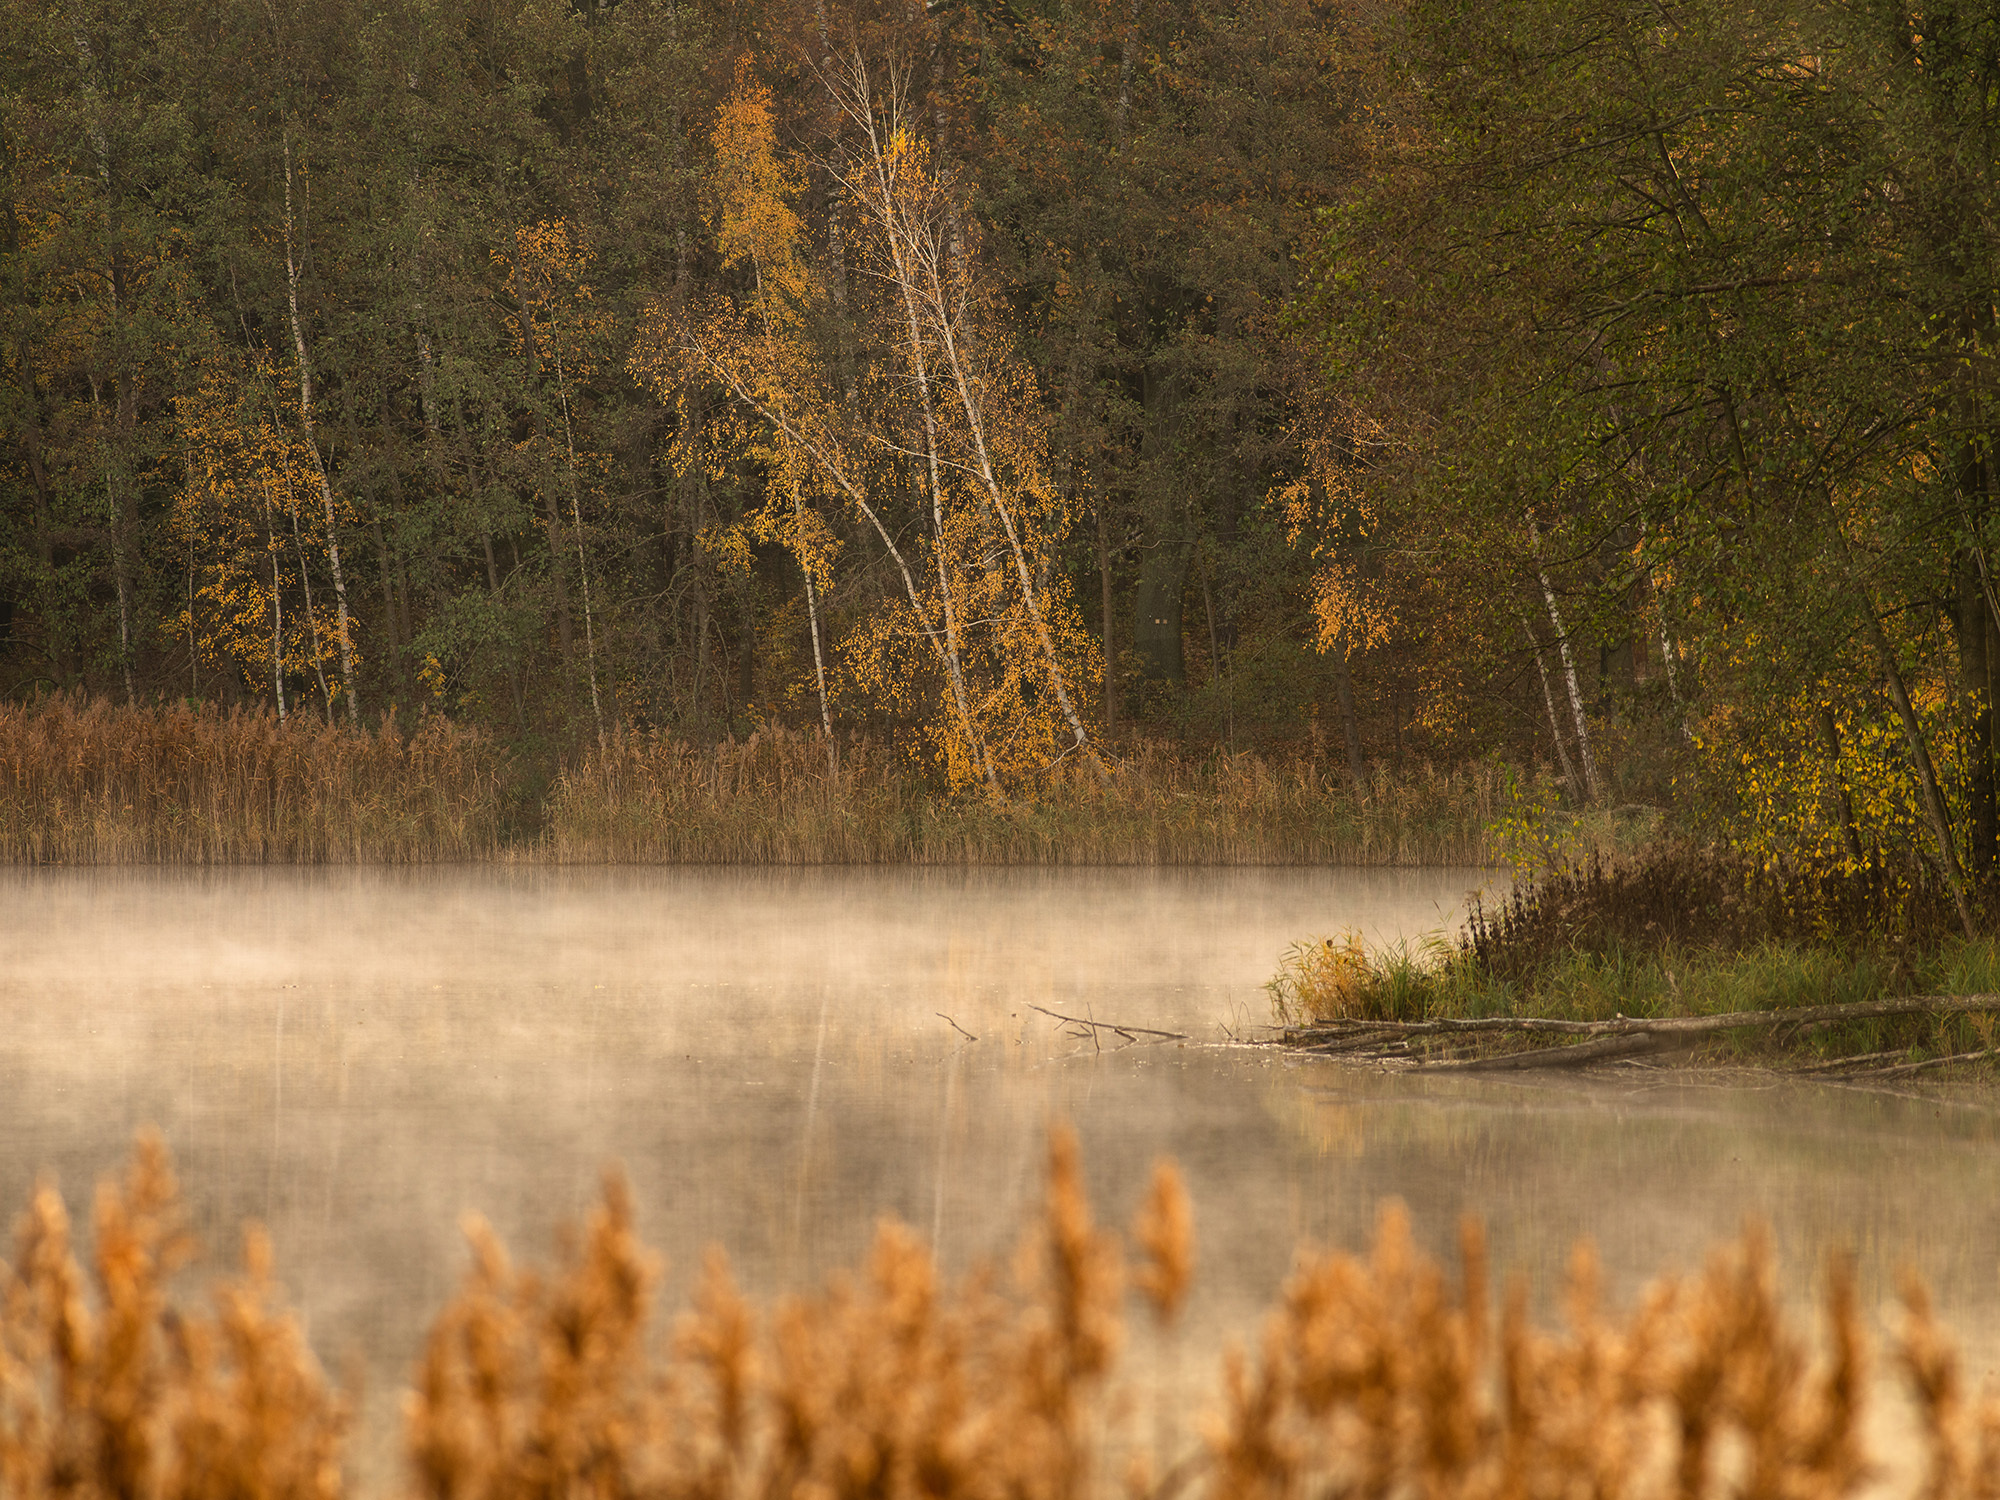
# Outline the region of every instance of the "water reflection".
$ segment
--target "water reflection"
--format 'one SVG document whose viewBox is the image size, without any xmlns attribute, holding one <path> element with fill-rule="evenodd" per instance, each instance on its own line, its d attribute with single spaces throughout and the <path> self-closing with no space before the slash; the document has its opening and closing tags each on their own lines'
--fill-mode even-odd
<svg viewBox="0 0 2000 1500">
<path fill-rule="evenodd" d="M 857 1257 L 882 1213 L 927 1230 L 953 1268 L 1003 1253 L 1037 1192 L 1044 1125 L 1058 1115 L 1078 1124 L 1094 1194 L 1107 1218 L 1129 1216 L 1157 1153 L 1181 1159 L 1195 1199 L 1203 1265 L 1191 1321 L 1197 1340 L 1245 1333 L 1282 1278 L 1298 1237 L 1361 1243 L 1385 1194 L 1408 1200 L 1423 1240 L 1443 1248 L 1462 1212 L 1485 1216 L 1498 1260 L 1526 1271 L 1544 1303 L 1578 1234 L 1598 1239 L 1615 1296 L 1762 1214 L 1799 1286 L 1832 1244 L 1856 1248 L 1869 1297 L 1882 1298 L 1905 1260 L 1931 1278 L 1945 1311 L 1992 1365 L 1996 1299 L 1995 1115 L 1977 1092 L 1901 1098 L 1814 1086 L 1704 1084 L 1668 1075 L 1503 1083 L 1387 1076 L 1225 1044 L 1268 1013 L 1261 985 L 1292 939 L 1353 925 L 1379 938 L 1443 927 L 1478 872 L 892 872 L 476 871 L 369 873 L 15 874 L 1 878 L 0 993 L 10 1025 L 0 1037 L 0 1201 L 20 1204 L 37 1169 L 57 1169 L 74 1209 L 147 1121 L 168 1134 L 204 1241 L 227 1252 L 245 1215 L 270 1224 L 282 1274 L 330 1363 L 357 1351 L 369 1371 L 371 1468 L 385 1464 L 395 1388 L 463 1265 L 459 1215 L 477 1208 L 522 1255 L 543 1254 L 553 1225 L 582 1211 L 607 1160 L 626 1164 L 647 1238 L 669 1256 L 674 1297 L 709 1241 L 723 1242 L 752 1291 L 798 1284 Z M 1191 1033 L 1190 1043 L 1113 1047 L 1074 1038 L 1032 1007 Z"/>
</svg>

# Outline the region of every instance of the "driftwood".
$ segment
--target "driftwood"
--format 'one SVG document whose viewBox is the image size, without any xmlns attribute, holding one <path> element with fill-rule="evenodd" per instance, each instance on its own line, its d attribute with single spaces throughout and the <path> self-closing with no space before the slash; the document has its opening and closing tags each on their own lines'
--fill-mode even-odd
<svg viewBox="0 0 2000 1500">
<path fill-rule="evenodd" d="M 1524 1017 L 1497 1017 L 1399 1022 L 1354 1019 L 1285 1029 L 1285 1043 L 1313 1053 L 1359 1055 L 1376 1061 L 1410 1053 L 1410 1039 L 1428 1037 L 1570 1036 L 1585 1039 L 1571 1044 L 1504 1054 L 1428 1061 L 1411 1056 L 1409 1065 L 1427 1071 L 1505 1071 L 1573 1067 L 1671 1049 L 1710 1034 L 1736 1030 L 1816 1025 L 1916 1014 L 1941 1015 L 2000 1011 L 2000 993 L 1957 996 L 1910 996 L 1850 1004 L 1670 1017 L 1621 1017 L 1598 1021 Z M 2000 1054 L 2000 1048 L 1871 1069 L 1850 1076 L 1889 1077 Z M 1844 1061 L 1850 1065 L 1876 1061 L 1879 1054 Z M 1831 1071 L 1842 1063 L 1815 1065 L 1813 1072 Z"/>
</svg>

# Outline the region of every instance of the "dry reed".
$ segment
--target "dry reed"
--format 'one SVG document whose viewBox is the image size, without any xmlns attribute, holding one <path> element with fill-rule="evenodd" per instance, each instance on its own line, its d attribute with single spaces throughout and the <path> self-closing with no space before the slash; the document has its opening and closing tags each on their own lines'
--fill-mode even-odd
<svg viewBox="0 0 2000 1500">
<path fill-rule="evenodd" d="M 860 739 L 842 744 L 838 773 L 830 771 L 823 739 L 775 728 L 706 748 L 655 733 L 619 732 L 557 772 L 541 810 L 541 831 L 506 839 L 506 808 L 524 802 L 528 776 L 481 733 L 432 715 L 407 735 L 392 722 L 368 732 L 296 714 L 283 725 L 261 710 L 123 707 L 56 696 L 31 706 L 0 705 L 0 864 L 406 863 L 500 856 L 574 863 L 1233 865 L 1274 864 L 1434 865 L 1487 863 L 1500 782 L 1492 766 L 1379 779 L 1365 797 L 1314 760 L 1279 764 L 1250 754 L 1192 763 L 1156 746 L 1140 747 L 1102 780 L 1080 766 L 1058 766 L 1009 804 L 939 792 L 894 753 Z"/>
<path fill-rule="evenodd" d="M 761 1313 L 736 1288 L 718 1251 L 665 1346 L 648 1338 L 658 1261 L 636 1238 L 628 1196 L 617 1179 L 551 1274 L 515 1270 L 490 1230 L 472 1224 L 473 1263 L 462 1290 L 434 1323 L 406 1408 L 411 1490 L 432 1500 L 1160 1500 L 1188 1489 L 1214 1500 L 1835 1500 L 1882 1479 L 1860 1439 L 1872 1379 L 1850 1271 L 1833 1264 L 1817 1350 L 1783 1316 L 1768 1244 L 1754 1231 L 1690 1277 L 1657 1282 L 1627 1317 L 1606 1313 L 1588 1248 L 1573 1257 L 1562 1330 L 1532 1328 L 1518 1281 L 1493 1314 L 1482 1237 L 1468 1224 L 1456 1280 L 1414 1246 L 1406 1214 L 1387 1205 L 1368 1257 L 1304 1250 L 1251 1355 L 1226 1354 L 1221 1405 L 1202 1444 L 1162 1471 L 1137 1461 L 1116 1481 L 1125 1248 L 1091 1219 L 1071 1138 L 1055 1134 L 1046 1203 L 1007 1280 L 987 1271 L 948 1287 L 908 1230 L 885 1223 L 863 1268 Z M 143 1138 L 124 1183 L 100 1189 L 90 1282 L 74 1262 L 59 1197 L 43 1184 L 23 1219 L 0 1326 L 0 1479 L 7 1495 L 95 1500 L 317 1500 L 337 1493 L 344 1416 L 290 1319 L 270 1307 L 267 1246 L 252 1232 L 246 1276 L 218 1291 L 212 1316 L 179 1316 L 167 1306 L 162 1281 L 182 1253 L 171 1173 L 158 1143 Z M 2000 1490 L 2000 1400 L 1972 1396 L 1920 1287 L 1909 1286 L 1895 1360 L 1915 1399 L 1921 1500 L 1987 1500 Z M 1192 1261 L 1185 1192 L 1164 1165 L 1135 1224 L 1136 1285 L 1165 1326 L 1185 1294 Z"/>
<path fill-rule="evenodd" d="M 890 750 L 863 740 L 842 742 L 837 773 L 831 771 L 822 738 L 775 728 L 705 749 L 663 734 L 618 734 L 560 774 L 549 796 L 543 850 L 563 862 L 1133 865 L 1268 864 L 1426 865 L 1491 863 L 1489 832 L 1503 793 L 1499 773 L 1484 763 L 1449 773 L 1428 768 L 1399 780 L 1382 773 L 1366 797 L 1356 797 L 1343 774 L 1315 760 L 1277 763 L 1249 753 L 1194 763 L 1157 745 L 1140 745 L 1101 780 L 1084 765 L 1059 765 L 1010 803 L 941 795 Z"/>
<path fill-rule="evenodd" d="M 184 1314 L 167 1305 L 163 1283 L 191 1248 L 180 1230 L 176 1184 L 163 1146 L 142 1135 L 123 1182 L 99 1185 L 89 1277 L 76 1263 L 63 1202 L 50 1183 L 39 1184 L 20 1223 L 0 1317 L 0 1486 L 11 1500 L 226 1500 L 328 1500 L 339 1494 L 346 1407 L 323 1381 L 294 1319 L 273 1307 L 269 1245 L 259 1230 L 246 1232 L 244 1273 L 216 1288 L 212 1314 Z"/>
<path fill-rule="evenodd" d="M 58 696 L 30 706 L 0 704 L 0 862 L 38 864 L 400 863 L 471 858 L 495 853 L 501 844 L 502 768 L 498 752 L 482 735 L 439 718 L 426 718 L 408 735 L 391 721 L 374 732 L 357 731 L 297 713 L 282 724 L 265 712 L 201 707 L 124 708 Z"/>
</svg>

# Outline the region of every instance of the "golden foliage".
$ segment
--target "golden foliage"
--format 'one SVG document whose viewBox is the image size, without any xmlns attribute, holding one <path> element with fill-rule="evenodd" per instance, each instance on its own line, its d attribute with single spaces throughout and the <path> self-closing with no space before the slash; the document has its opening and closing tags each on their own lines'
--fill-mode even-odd
<svg viewBox="0 0 2000 1500">
<path fill-rule="evenodd" d="M 799 257 L 804 228 L 788 201 L 802 187 L 803 173 L 778 156 L 770 90 L 754 77 L 752 56 L 746 54 L 738 60 L 732 92 L 719 108 L 711 137 L 716 163 L 710 182 L 711 207 L 708 216 L 725 268 L 750 261 L 757 277 L 760 312 L 767 320 L 782 313 L 807 292 L 806 274 Z M 782 299 L 774 310 L 769 298 Z"/>
<path fill-rule="evenodd" d="M 514 1268 L 489 1229 L 471 1222 L 472 1262 L 461 1290 L 434 1323 L 405 1408 L 410 1483 L 427 1500 L 629 1497 L 651 1500 L 1087 1500 L 1119 1491 L 1147 1500 L 1185 1489 L 1205 1500 L 1298 1500 L 1329 1494 L 1397 1500 L 1838 1500 L 1882 1479 L 1861 1438 L 1873 1380 L 1850 1268 L 1831 1264 L 1817 1349 L 1785 1317 L 1767 1238 L 1754 1228 L 1692 1275 L 1657 1281 L 1624 1316 L 1602 1307 L 1596 1259 L 1586 1243 L 1571 1258 L 1562 1329 L 1534 1328 L 1518 1279 L 1493 1311 L 1483 1233 L 1467 1221 L 1456 1279 L 1415 1245 L 1407 1212 L 1385 1203 L 1366 1257 L 1303 1247 L 1255 1349 L 1225 1353 L 1220 1407 L 1193 1453 L 1155 1455 L 1170 1477 L 1152 1485 L 1143 1457 L 1112 1478 L 1131 1437 L 1121 1431 L 1122 1247 L 1092 1222 L 1072 1137 L 1053 1133 L 1044 1208 L 1023 1239 L 1011 1292 L 985 1270 L 950 1285 L 909 1230 L 885 1222 L 863 1266 L 762 1310 L 737 1291 L 720 1251 L 712 1252 L 670 1342 L 649 1337 L 658 1263 L 635 1236 L 628 1193 L 614 1175 L 580 1238 L 547 1276 Z M 326 1388 L 292 1318 L 272 1310 L 268 1247 L 251 1232 L 245 1276 L 218 1289 L 212 1316 L 173 1311 L 162 1286 L 182 1251 L 173 1178 L 158 1140 L 143 1136 L 124 1182 L 100 1189 L 92 1275 L 75 1264 L 60 1198 L 43 1183 L 23 1218 L 0 1321 L 0 1479 L 10 1497 L 315 1500 L 339 1494 L 343 1406 Z M 2000 1483 L 2000 1398 L 1971 1396 L 1921 1287 L 1910 1284 L 1893 1364 L 1914 1395 L 1922 1500 L 1984 1500 Z M 1147 1247 L 1151 1263 L 1188 1265 L 1187 1223 L 1164 1167 L 1143 1216 L 1171 1242 Z"/>
<path fill-rule="evenodd" d="M 1315 642 L 1319 651 L 1357 652 L 1386 642 L 1395 622 L 1393 610 L 1380 593 L 1363 582 L 1355 560 L 1361 545 L 1377 525 L 1376 512 L 1366 493 L 1366 472 L 1358 452 L 1364 442 L 1380 446 L 1387 440 L 1383 426 L 1373 418 L 1322 393 L 1306 401 L 1296 432 L 1303 463 L 1298 473 L 1272 491 L 1267 501 L 1282 512 L 1289 545 L 1309 550 L 1315 568 L 1309 598 L 1317 628 Z"/>
<path fill-rule="evenodd" d="M 186 453 L 183 482 L 175 498 L 170 529 L 176 544 L 186 552 L 191 597 L 161 627 L 186 641 L 208 665 L 234 664 L 252 693 L 272 692 L 274 674 L 316 678 L 326 707 L 339 689 L 340 623 L 329 581 L 322 580 L 318 599 L 313 598 L 313 559 L 326 556 L 329 539 L 312 450 L 276 399 L 279 373 L 261 351 L 247 357 L 215 345 L 203 355 L 199 384 L 173 402 Z M 353 521 L 351 506 L 336 494 L 336 518 L 345 525 Z"/>
<path fill-rule="evenodd" d="M 835 650 L 843 685 L 892 715 L 921 722 L 929 760 L 953 788 L 980 785 L 1000 797 L 1076 750 L 1095 763 L 1076 693 L 1102 670 L 1054 553 L 1073 520 L 1074 501 L 1050 482 L 1045 424 L 1030 370 L 1012 354 L 996 293 L 979 275 L 964 192 L 911 127 L 901 95 L 877 96 L 860 60 L 827 81 L 846 126 L 833 175 L 858 230 L 837 275 L 812 264 L 791 200 L 802 175 L 778 155 L 769 95 L 744 58 L 714 126 L 709 220 L 726 264 L 751 270 L 748 294 L 652 308 L 630 369 L 687 414 L 690 384 L 721 386 L 734 400 L 730 419 L 684 425 L 676 463 L 717 473 L 747 457 L 763 472 L 763 501 L 739 523 L 753 537 L 787 545 L 817 589 L 832 587 L 837 511 L 880 546 L 890 592 L 854 614 Z M 738 545 L 716 530 L 711 551 Z"/>
<path fill-rule="evenodd" d="M 595 369 L 594 356 L 613 325 L 611 314 L 601 311 L 594 302 L 594 289 L 586 279 L 595 256 L 569 221 L 557 219 L 521 226 L 515 231 L 512 255 L 494 253 L 518 312 L 506 320 L 518 346 L 531 351 L 536 359 L 556 366 L 565 385 L 588 379 Z"/>
</svg>

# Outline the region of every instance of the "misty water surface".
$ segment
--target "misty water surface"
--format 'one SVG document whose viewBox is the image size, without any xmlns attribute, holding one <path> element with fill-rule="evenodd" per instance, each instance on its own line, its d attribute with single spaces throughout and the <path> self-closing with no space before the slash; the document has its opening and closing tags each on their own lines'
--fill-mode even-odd
<svg viewBox="0 0 2000 1500">
<path fill-rule="evenodd" d="M 1576 1237 L 1595 1237 L 1618 1299 L 1761 1215 L 1798 1290 L 1836 1244 L 1859 1253 L 1865 1294 L 1881 1307 L 1903 1263 L 1926 1274 L 1982 1373 L 1992 1366 L 2000 1293 L 2000 1155 L 1991 1096 L 1975 1089 L 1886 1092 L 1637 1073 L 1508 1082 L 1382 1075 L 1230 1044 L 1269 1018 L 1262 985 L 1291 940 L 1354 926 L 1377 942 L 1447 927 L 1480 871 L 541 871 L 485 868 L 421 872 L 17 873 L 5 876 L 0 937 L 0 1202 L 21 1205 L 38 1170 L 55 1170 L 76 1213 L 142 1124 L 160 1125 L 178 1160 L 196 1228 L 214 1255 L 229 1257 L 245 1216 L 269 1224 L 283 1281 L 329 1365 L 358 1356 L 368 1375 L 366 1469 L 386 1463 L 396 1397 L 427 1323 L 463 1271 L 461 1215 L 483 1213 L 523 1259 L 545 1256 L 556 1224 L 584 1210 L 607 1163 L 622 1162 L 676 1300 L 705 1245 L 720 1241 L 753 1291 L 802 1285 L 857 1257 L 885 1213 L 934 1237 L 949 1268 L 1004 1254 L 1037 1195 L 1046 1123 L 1073 1121 L 1103 1216 L 1127 1218 L 1159 1153 L 1181 1160 L 1195 1201 L 1201 1260 L 1195 1338 L 1248 1335 L 1303 1237 L 1360 1246 L 1384 1196 L 1407 1200 L 1423 1240 L 1444 1249 L 1464 1212 L 1485 1218 L 1497 1261 L 1528 1273 L 1545 1309 Z M 1121 1047 L 1078 1040 L 1033 1007 L 1191 1034 L 1188 1042 Z"/>
</svg>

